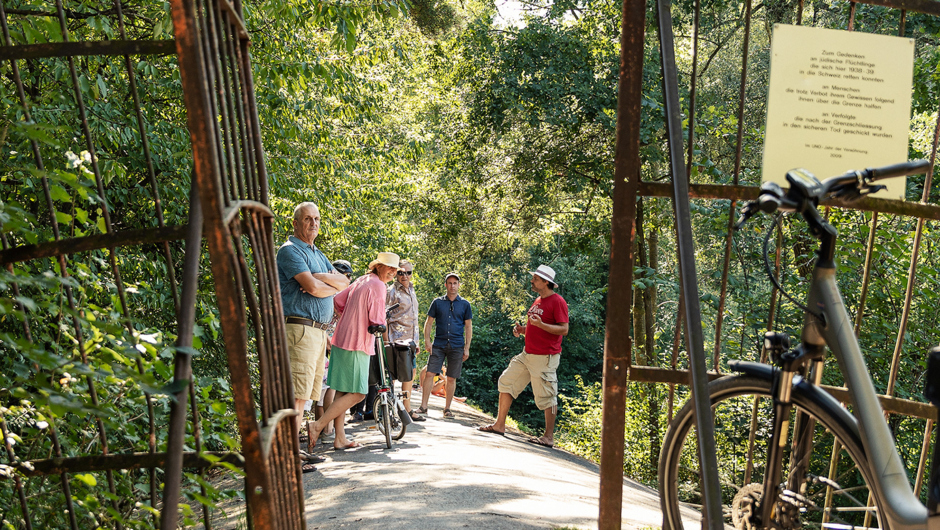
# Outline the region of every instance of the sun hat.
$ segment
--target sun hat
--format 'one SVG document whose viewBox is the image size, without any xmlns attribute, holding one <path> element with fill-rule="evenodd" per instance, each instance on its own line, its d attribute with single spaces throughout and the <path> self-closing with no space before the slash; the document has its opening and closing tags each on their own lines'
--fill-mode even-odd
<svg viewBox="0 0 940 530">
<path fill-rule="evenodd" d="M 379 252 L 377 258 L 368 264 L 368 269 L 372 270 L 376 265 L 380 264 L 399 269 L 399 257 L 397 254 L 388 252 Z"/>
<path fill-rule="evenodd" d="M 552 283 L 559 284 L 555 279 L 555 271 L 550 267 L 546 265 L 539 265 L 536 271 L 530 271 L 531 274 L 536 275 Z"/>
<path fill-rule="evenodd" d="M 458 281 L 459 283 L 460 279 L 459 275 L 455 272 L 450 272 L 446 274 L 444 278 L 444 282 L 446 282 L 448 278 L 453 277 L 455 277 Z"/>
</svg>

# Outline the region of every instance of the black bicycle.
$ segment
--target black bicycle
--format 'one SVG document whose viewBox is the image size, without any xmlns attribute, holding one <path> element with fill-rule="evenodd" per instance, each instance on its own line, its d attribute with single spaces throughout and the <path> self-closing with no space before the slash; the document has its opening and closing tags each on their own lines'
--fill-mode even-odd
<svg viewBox="0 0 940 530">
<path fill-rule="evenodd" d="M 393 440 L 399 440 L 404 436 L 407 426 L 414 422 L 405 407 L 400 393 L 395 392 L 393 382 L 389 376 L 386 347 L 390 349 L 398 347 L 397 343 L 392 343 L 386 346 L 383 336 L 387 327 L 383 325 L 371 325 L 367 330 L 375 336 L 375 350 L 377 359 L 374 368 L 378 389 L 378 393 L 373 404 L 373 412 L 378 430 L 384 435 L 387 448 L 391 448 Z M 387 308 L 386 315 L 386 320 L 391 311 L 398 307 L 398 303 Z"/>
</svg>

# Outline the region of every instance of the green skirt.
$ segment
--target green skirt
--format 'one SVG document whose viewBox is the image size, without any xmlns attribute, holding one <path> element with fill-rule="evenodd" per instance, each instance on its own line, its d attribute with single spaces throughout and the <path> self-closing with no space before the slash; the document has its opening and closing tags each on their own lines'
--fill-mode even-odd
<svg viewBox="0 0 940 530">
<path fill-rule="evenodd" d="M 350 351 L 332 345 L 327 380 L 328 386 L 338 392 L 368 394 L 368 381 L 371 356 L 362 351 Z"/>
</svg>

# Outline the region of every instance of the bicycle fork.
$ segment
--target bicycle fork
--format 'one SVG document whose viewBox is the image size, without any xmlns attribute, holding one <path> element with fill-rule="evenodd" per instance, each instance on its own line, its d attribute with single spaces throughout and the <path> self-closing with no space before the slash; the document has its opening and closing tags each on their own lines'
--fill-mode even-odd
<svg viewBox="0 0 940 530">
<path fill-rule="evenodd" d="M 817 345 L 800 345 L 789 351 L 789 340 L 784 334 L 766 333 L 765 344 L 774 361 L 781 368 L 775 371 L 774 382 L 773 427 L 762 491 L 758 521 L 750 521 L 757 528 L 790 527 L 789 515 L 798 516 L 800 508 L 806 504 L 804 495 L 805 481 L 813 448 L 813 437 L 816 420 L 800 411 L 793 420 L 793 431 L 786 485 L 782 481 L 784 453 L 790 439 L 792 404 L 792 394 L 796 378 L 807 378 L 817 386 L 822 379 L 824 347 Z"/>
</svg>

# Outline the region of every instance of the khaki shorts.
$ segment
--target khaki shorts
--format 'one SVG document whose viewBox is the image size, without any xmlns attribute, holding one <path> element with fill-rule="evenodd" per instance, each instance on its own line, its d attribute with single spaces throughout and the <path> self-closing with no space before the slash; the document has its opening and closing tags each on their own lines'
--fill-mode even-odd
<svg viewBox="0 0 940 530">
<path fill-rule="evenodd" d="M 300 324 L 287 323 L 285 324 L 290 360 L 291 375 L 295 399 L 312 400 L 318 400 L 322 388 L 327 338 L 327 331 Z"/>
<path fill-rule="evenodd" d="M 550 355 L 532 355 L 523 351 L 512 359 L 509 365 L 498 380 L 498 392 L 511 394 L 515 400 L 531 381 L 536 406 L 540 410 L 557 407 L 557 378 L 556 371 L 559 364 L 560 354 Z"/>
</svg>

